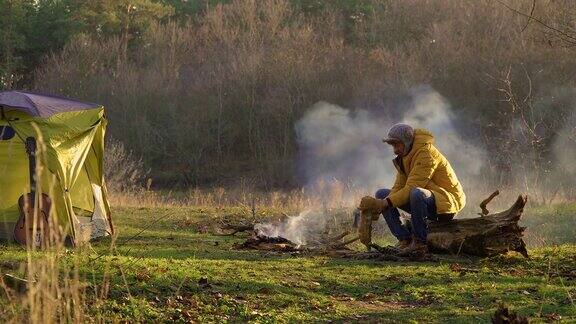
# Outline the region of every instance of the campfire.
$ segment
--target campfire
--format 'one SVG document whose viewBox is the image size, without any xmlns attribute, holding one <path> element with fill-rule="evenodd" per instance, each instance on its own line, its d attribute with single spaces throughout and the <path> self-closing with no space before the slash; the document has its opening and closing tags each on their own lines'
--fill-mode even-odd
<svg viewBox="0 0 576 324">
<path fill-rule="evenodd" d="M 279 237 L 271 237 L 260 235 L 254 232 L 252 236 L 242 243 L 235 244 L 235 249 L 255 250 L 279 253 L 291 253 L 313 255 L 320 255 L 338 258 L 361 260 L 367 259 L 385 261 L 438 261 L 438 258 L 430 254 L 422 255 L 418 255 L 398 256 L 399 250 L 390 246 L 382 247 L 372 243 L 370 251 L 364 252 L 350 249 L 347 245 L 357 241 L 359 239 L 357 236 L 350 239 L 343 239 L 351 233 L 347 231 L 337 236 L 325 238 L 306 245 L 298 245 L 285 238 Z"/>
<path fill-rule="evenodd" d="M 243 226 L 242 229 L 251 231 L 252 235 L 244 242 L 235 246 L 239 249 L 245 249 L 269 251 L 284 252 L 301 252 L 345 250 L 350 251 L 347 245 L 358 240 L 357 236 L 350 235 L 350 231 L 345 229 L 351 227 L 351 219 L 350 212 L 343 210 L 324 211 L 314 210 L 308 210 L 294 217 L 288 217 L 281 221 L 255 224 L 252 226 Z M 236 234 L 236 228 L 227 228 Z"/>
<path fill-rule="evenodd" d="M 435 261 L 435 257 L 430 255 L 398 256 L 399 250 L 393 247 L 382 247 L 375 244 L 370 244 L 370 251 L 362 251 L 351 249 L 349 245 L 359 240 L 355 230 L 342 230 L 346 228 L 352 228 L 352 215 L 350 211 L 340 211 L 330 214 L 326 213 L 322 214 L 317 211 L 307 211 L 298 216 L 286 219 L 282 222 L 239 226 L 228 226 L 227 229 L 232 231 L 232 235 L 240 231 L 251 231 L 251 236 L 243 242 L 234 244 L 234 248 L 241 250 L 255 250 L 276 253 L 288 253 L 314 255 L 320 255 L 339 258 L 380 260 L 387 261 Z"/>
<path fill-rule="evenodd" d="M 280 237 L 271 237 L 254 234 L 244 242 L 241 244 L 237 244 L 234 246 L 238 249 L 247 249 L 269 251 L 288 252 L 292 252 L 299 251 L 300 247 L 287 239 Z"/>
<path fill-rule="evenodd" d="M 295 243 L 283 237 L 272 237 L 259 234 L 256 230 L 252 236 L 242 243 L 235 246 L 238 249 L 245 249 L 269 251 L 284 252 L 313 252 L 328 251 L 343 250 L 352 251 L 345 246 L 358 240 L 358 237 L 346 240 L 342 240 L 350 233 L 347 231 L 337 236 L 321 238 L 312 242 L 310 242 L 304 245 Z"/>
</svg>

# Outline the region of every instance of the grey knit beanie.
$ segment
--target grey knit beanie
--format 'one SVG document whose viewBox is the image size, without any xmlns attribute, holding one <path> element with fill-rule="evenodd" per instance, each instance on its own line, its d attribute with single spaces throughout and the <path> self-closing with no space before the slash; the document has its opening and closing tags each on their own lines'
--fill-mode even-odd
<svg viewBox="0 0 576 324">
<path fill-rule="evenodd" d="M 406 148 L 406 151 L 410 151 L 413 142 L 414 136 L 414 129 L 410 125 L 404 124 L 399 123 L 392 126 L 388 133 L 388 137 L 382 141 L 390 144 L 397 142 L 403 142 Z"/>
</svg>

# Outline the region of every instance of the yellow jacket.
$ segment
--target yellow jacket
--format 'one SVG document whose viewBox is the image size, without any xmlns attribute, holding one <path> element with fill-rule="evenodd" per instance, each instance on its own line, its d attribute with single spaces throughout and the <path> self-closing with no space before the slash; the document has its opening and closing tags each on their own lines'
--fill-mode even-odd
<svg viewBox="0 0 576 324">
<path fill-rule="evenodd" d="M 456 213 L 461 210 L 465 206 L 466 198 L 461 185 L 455 173 L 447 159 L 438 150 L 434 145 L 434 137 L 429 131 L 422 129 L 415 129 L 414 134 L 414 141 L 410 151 L 405 157 L 398 157 L 393 161 L 397 170 L 397 174 L 395 182 L 388 197 L 393 206 L 402 206 L 408 203 L 411 189 L 418 187 L 430 190 L 433 194 L 435 199 L 438 214 Z"/>
</svg>

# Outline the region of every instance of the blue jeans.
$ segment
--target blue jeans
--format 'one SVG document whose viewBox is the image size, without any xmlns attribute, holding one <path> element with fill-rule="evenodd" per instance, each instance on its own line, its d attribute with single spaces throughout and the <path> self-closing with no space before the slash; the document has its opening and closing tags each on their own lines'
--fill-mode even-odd
<svg viewBox="0 0 576 324">
<path fill-rule="evenodd" d="M 411 214 L 412 234 L 401 222 L 398 208 L 388 208 L 384 213 L 384 218 L 392 234 L 399 240 L 408 240 L 413 235 L 423 242 L 426 242 L 427 236 L 427 219 L 433 220 L 437 220 L 436 206 L 434 197 L 431 191 L 421 188 L 413 188 L 410 193 L 409 203 L 399 208 Z M 379 189 L 374 196 L 378 199 L 385 199 L 390 193 L 390 189 Z"/>
</svg>

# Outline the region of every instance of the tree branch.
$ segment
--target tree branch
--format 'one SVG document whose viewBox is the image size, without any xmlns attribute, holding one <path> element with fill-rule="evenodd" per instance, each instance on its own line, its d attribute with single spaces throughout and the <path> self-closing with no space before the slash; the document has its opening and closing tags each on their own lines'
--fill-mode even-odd
<svg viewBox="0 0 576 324">
<path fill-rule="evenodd" d="M 561 30 L 551 26 L 547 24 L 541 20 L 533 16 L 533 12 L 535 4 L 535 2 L 534 2 L 532 11 L 529 15 L 511 7 L 502 1 L 500 0 L 494 0 L 497 2 L 515 13 L 525 17 L 530 18 L 529 19 L 528 23 L 530 20 L 533 20 L 546 28 L 551 30 L 563 36 L 564 37 L 569 39 L 569 43 L 576 45 L 576 36 L 571 35 Z M 526 24 L 526 26 L 523 30 L 528 26 Z"/>
</svg>

